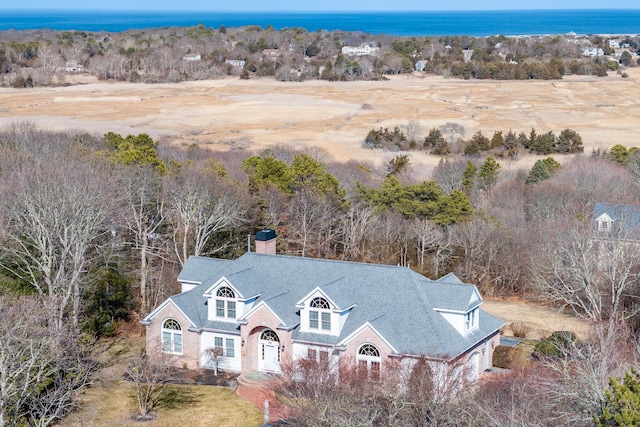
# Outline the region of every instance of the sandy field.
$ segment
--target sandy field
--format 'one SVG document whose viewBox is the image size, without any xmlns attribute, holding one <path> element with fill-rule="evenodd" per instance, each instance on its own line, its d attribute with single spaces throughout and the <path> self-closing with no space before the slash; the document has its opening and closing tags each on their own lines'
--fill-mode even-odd
<svg viewBox="0 0 640 427">
<path fill-rule="evenodd" d="M 485 299 L 482 305 L 482 309 L 502 320 L 505 324 L 504 333 L 509 336 L 513 336 L 513 332 L 509 329 L 512 323 L 524 323 L 528 328 L 527 338 L 532 339 L 541 339 L 546 337 L 555 331 L 566 330 L 574 332 L 580 340 L 588 338 L 590 329 L 588 325 L 584 320 L 577 318 L 570 314 L 561 312 L 554 308 L 526 302 L 524 301 L 509 301 L 493 299 L 489 300 Z"/>
<path fill-rule="evenodd" d="M 65 87 L 22 89 L 0 88 L 0 126 L 17 121 L 29 120 L 49 129 L 77 129 L 99 134 L 112 131 L 125 135 L 145 132 L 156 138 L 166 137 L 175 144 L 198 144 L 218 149 L 247 148 L 257 150 L 274 145 L 286 145 L 302 149 L 322 147 L 338 160 L 358 160 L 387 161 L 393 154 L 362 149 L 361 144 L 370 128 L 404 126 L 411 120 L 419 121 L 424 135 L 429 128 L 452 122 L 464 125 L 467 139 L 478 129 L 490 137 L 495 130 L 529 131 L 534 126 L 539 132 L 553 130 L 557 135 L 564 128 L 574 129 L 582 135 L 587 153 L 593 148 L 606 149 L 617 143 L 629 146 L 640 144 L 637 138 L 640 115 L 640 69 L 628 69 L 629 79 L 613 74 L 604 78 L 571 76 L 559 81 L 468 81 L 438 77 L 396 76 L 387 81 L 363 82 L 340 82 L 308 81 L 300 83 L 285 83 L 267 79 L 242 81 L 236 78 L 175 84 L 141 84 L 100 82 L 88 76 L 73 76 L 77 84 Z M 438 162 L 439 158 L 417 152 L 411 154 L 413 167 L 426 174 Z M 502 166 L 529 167 L 536 160 L 533 155 Z"/>
</svg>

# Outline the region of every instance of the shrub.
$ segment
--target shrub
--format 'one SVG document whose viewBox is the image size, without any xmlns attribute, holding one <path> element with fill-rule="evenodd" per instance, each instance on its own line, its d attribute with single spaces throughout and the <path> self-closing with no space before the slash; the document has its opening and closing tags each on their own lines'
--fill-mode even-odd
<svg viewBox="0 0 640 427">
<path fill-rule="evenodd" d="M 548 337 L 540 341 L 534 348 L 534 356 L 539 357 L 559 357 L 563 355 L 576 340 L 576 336 L 573 332 L 567 331 L 555 331 Z"/>
<path fill-rule="evenodd" d="M 514 336 L 520 338 L 526 338 L 527 335 L 530 331 L 530 327 L 523 322 L 516 322 L 510 324 L 510 328 Z"/>
<path fill-rule="evenodd" d="M 518 347 L 511 347 L 499 345 L 495 349 L 493 355 L 493 366 L 506 369 L 512 369 L 526 366 L 527 362 L 527 357 L 524 351 Z"/>
</svg>

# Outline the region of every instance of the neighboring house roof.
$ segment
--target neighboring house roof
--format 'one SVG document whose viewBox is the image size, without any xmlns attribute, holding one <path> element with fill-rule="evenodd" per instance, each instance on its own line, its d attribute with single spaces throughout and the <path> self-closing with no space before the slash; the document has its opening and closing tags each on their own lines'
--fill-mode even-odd
<svg viewBox="0 0 640 427">
<path fill-rule="evenodd" d="M 640 206 L 597 202 L 592 215 L 592 221 L 596 222 L 604 219 L 612 221 L 611 227 L 606 230 L 609 231 L 617 237 L 624 238 L 632 238 L 636 239 L 640 238 Z"/>
<path fill-rule="evenodd" d="M 430 280 L 408 268 L 393 266 L 253 253 L 247 253 L 232 262 L 200 257 L 190 257 L 178 279 L 201 283 L 192 290 L 170 298 L 196 325 L 196 329 L 202 328 L 239 333 L 239 323 L 224 322 L 208 320 L 205 292 L 223 277 L 245 298 L 257 297 L 257 303 L 264 302 L 284 323 L 282 327 L 293 329 L 292 340 L 339 345 L 344 339 L 367 323 L 383 336 L 395 350 L 402 354 L 423 355 L 453 359 L 496 332 L 504 324 L 498 319 L 481 311 L 478 329 L 465 335 L 460 334 L 436 309 L 453 312 L 466 312 L 482 302 L 476 286 L 462 283 L 455 275 L 450 274 L 436 281 Z M 296 304 L 315 290 L 319 290 L 342 310 L 350 310 L 339 336 L 301 332 L 298 326 L 300 318 Z"/>
</svg>

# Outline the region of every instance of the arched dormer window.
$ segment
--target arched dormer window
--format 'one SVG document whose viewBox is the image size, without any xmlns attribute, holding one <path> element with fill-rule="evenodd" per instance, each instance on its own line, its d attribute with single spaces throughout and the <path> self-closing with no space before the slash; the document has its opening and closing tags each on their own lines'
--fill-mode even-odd
<svg viewBox="0 0 640 427">
<path fill-rule="evenodd" d="M 381 359 L 379 350 L 372 344 L 363 344 L 358 350 L 356 357 L 358 373 L 373 380 L 379 380 L 380 376 Z"/>
<path fill-rule="evenodd" d="M 182 354 L 183 350 L 183 339 L 181 326 L 175 319 L 169 318 L 164 321 L 162 325 L 161 337 L 162 343 L 162 349 L 164 352 Z"/>
<path fill-rule="evenodd" d="M 310 301 L 309 322 L 309 328 L 318 330 L 329 331 L 331 330 L 331 314 L 330 310 L 331 308 L 329 302 L 325 299 L 321 297 L 316 297 Z"/>
<path fill-rule="evenodd" d="M 216 317 L 223 318 L 227 318 L 236 319 L 236 303 L 235 299 L 236 297 L 234 291 L 230 288 L 225 286 L 218 289 L 216 296 Z"/>
</svg>

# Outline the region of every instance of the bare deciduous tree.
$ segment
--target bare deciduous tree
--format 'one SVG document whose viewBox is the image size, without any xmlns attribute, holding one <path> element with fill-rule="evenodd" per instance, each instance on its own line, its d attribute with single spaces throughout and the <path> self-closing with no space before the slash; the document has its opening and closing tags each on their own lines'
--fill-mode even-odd
<svg viewBox="0 0 640 427">
<path fill-rule="evenodd" d="M 434 372 L 430 362 L 423 358 L 401 361 L 389 360 L 383 364 L 379 375 L 372 376 L 351 360 L 343 359 L 338 363 L 307 358 L 283 365 L 282 376 L 273 385 L 275 391 L 282 396 L 293 411 L 293 415 L 299 426 L 359 426 L 456 425 L 474 425 L 474 421 L 464 409 L 470 388 L 461 387 L 464 375 L 452 376 L 450 370 L 442 369 L 440 373 Z"/>
<path fill-rule="evenodd" d="M 366 255 L 366 239 L 375 219 L 374 208 L 367 206 L 352 206 L 347 212 L 342 221 L 342 227 L 341 234 L 343 241 L 343 258 L 351 260 L 362 260 Z"/>
<path fill-rule="evenodd" d="M 205 247 L 216 233 L 234 225 L 242 220 L 242 214 L 238 204 L 229 197 L 222 194 L 216 194 L 211 187 L 197 177 L 192 175 L 181 177 L 183 181 L 173 184 L 171 194 L 172 210 L 174 221 L 174 228 L 173 235 L 174 249 L 180 263 L 184 265 L 188 256 L 192 254 L 197 256 L 214 253 L 226 247 L 225 243 L 219 243 L 212 249 L 205 253 Z"/>
<path fill-rule="evenodd" d="M 162 187 L 160 178 L 156 171 L 150 168 L 137 167 L 123 170 L 120 184 L 125 201 L 123 210 L 121 212 L 121 221 L 127 231 L 131 234 L 133 247 L 139 254 L 140 299 L 142 312 L 147 313 L 153 308 L 149 303 L 149 291 L 148 287 L 150 271 L 149 267 L 152 259 L 165 257 L 167 253 L 167 239 L 162 229 L 166 225 L 167 215 L 162 195 Z"/>
<path fill-rule="evenodd" d="M 134 419 L 141 421 L 153 419 L 151 412 L 160 402 L 166 389 L 169 371 L 167 365 L 162 361 L 160 357 L 141 351 L 131 359 L 125 371 L 125 376 L 134 383 L 135 397 L 139 413 Z M 162 354 L 158 352 L 154 354 Z"/>
<path fill-rule="evenodd" d="M 450 161 L 446 159 L 441 159 L 438 165 L 433 172 L 433 178 L 444 192 L 449 195 L 455 190 L 463 191 L 463 177 L 467 164 L 463 159 Z"/>
<path fill-rule="evenodd" d="M 454 245 L 458 246 L 462 252 L 462 258 L 463 262 L 461 275 L 463 279 L 473 283 L 479 284 L 489 277 L 501 244 L 500 239 L 500 231 L 496 224 L 487 219 L 481 218 L 476 218 L 471 221 L 454 225 L 451 229 L 452 239 Z"/>
<path fill-rule="evenodd" d="M 331 250 L 331 244 L 334 240 L 334 233 L 336 233 L 338 212 L 335 203 L 330 196 L 325 196 L 321 194 L 303 186 L 296 191 L 291 201 L 289 212 L 290 241 L 295 245 L 295 252 L 304 257 L 312 253 L 316 256 L 326 256 Z"/>
<path fill-rule="evenodd" d="M 51 319 L 59 308 L 48 298 L 36 297 L 24 297 L 16 298 L 6 295 L 0 301 L 0 315 L 4 320 L 0 324 L 0 425 L 28 425 L 47 426 L 58 422 L 77 407 L 77 394 L 90 384 L 92 374 L 96 366 L 89 357 L 89 348 L 82 345 L 80 341 L 80 330 L 68 322 L 58 327 Z"/>
<path fill-rule="evenodd" d="M 457 134 L 459 138 L 463 138 L 465 133 L 465 127 L 457 123 L 452 122 L 448 122 L 440 126 L 440 130 L 445 134 L 449 135 L 449 143 L 454 143 Z"/>
<path fill-rule="evenodd" d="M 591 336 L 584 341 L 571 341 L 560 347 L 560 356 L 551 358 L 544 358 L 543 365 L 551 374 L 541 378 L 541 386 L 547 393 L 548 405 L 554 408 L 555 412 L 572 425 L 589 425 L 595 415 L 605 402 L 605 393 L 611 377 L 622 377 L 637 359 L 636 339 L 624 324 L 608 322 L 594 325 Z"/>
<path fill-rule="evenodd" d="M 535 278 L 541 289 L 548 298 L 561 306 L 571 309 L 575 315 L 588 320 L 593 325 L 605 324 L 611 321 L 615 323 L 628 320 L 640 312 L 640 306 L 636 292 L 640 277 L 637 261 L 640 255 L 640 245 L 635 241 L 630 241 L 621 236 L 617 238 L 613 236 L 596 236 L 590 226 L 579 225 L 559 235 L 552 241 L 534 270 Z"/>
<path fill-rule="evenodd" d="M 4 162 L 2 180 L 2 238 L 7 242 L 3 246 L 4 255 L 0 260 L 4 267 L 28 283 L 41 295 L 47 295 L 59 304 L 55 317 L 59 328 L 66 314 L 70 313 L 74 323 L 78 323 L 82 289 L 92 258 L 93 248 L 104 233 L 106 221 L 110 214 L 111 204 L 107 174 L 101 174 L 102 166 L 81 157 L 69 147 L 58 147 L 62 152 L 39 148 L 35 151 L 23 146 L 5 154 L 5 159 L 11 158 L 11 163 Z"/>
<path fill-rule="evenodd" d="M 414 219 L 410 225 L 411 229 L 410 232 L 415 240 L 419 265 L 421 269 L 424 267 L 424 260 L 428 250 L 435 249 L 438 253 L 440 249 L 439 243 L 443 241 L 443 232 L 441 228 L 432 221 L 424 219 Z"/>
</svg>

